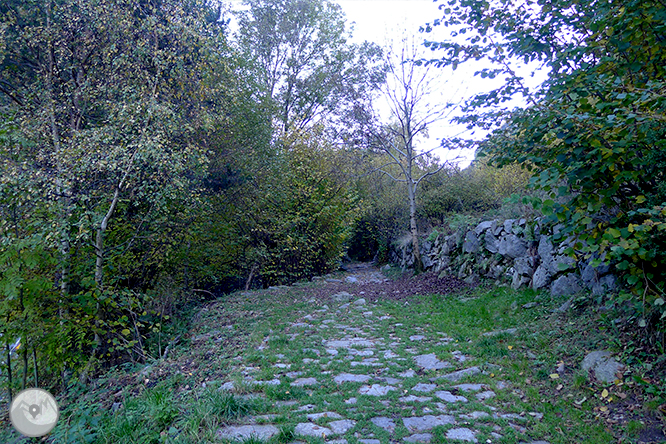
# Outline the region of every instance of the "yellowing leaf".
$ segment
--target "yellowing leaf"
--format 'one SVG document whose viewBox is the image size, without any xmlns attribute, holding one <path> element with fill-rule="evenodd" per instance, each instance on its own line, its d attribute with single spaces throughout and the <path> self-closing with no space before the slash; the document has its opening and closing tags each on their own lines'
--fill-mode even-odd
<svg viewBox="0 0 666 444">
<path fill-rule="evenodd" d="M 604 389 L 601 394 L 602 398 L 607 398 L 609 394 L 609 393 L 607 389 Z"/>
<path fill-rule="evenodd" d="M 640 204 L 646 201 L 646 197 L 644 195 L 640 195 L 636 197 L 636 203 Z"/>
<path fill-rule="evenodd" d="M 560 378 L 559 374 L 555 373 L 549 375 L 551 379 L 555 380 Z"/>
<path fill-rule="evenodd" d="M 509 345 L 508 348 L 510 350 L 514 349 L 513 348 L 513 346 Z"/>
<path fill-rule="evenodd" d="M 600 406 L 600 411 L 603 412 L 604 412 L 608 411 L 608 407 L 602 406 L 601 408 Z"/>
<path fill-rule="evenodd" d="M 130 330 L 126 328 L 127 329 L 124 329 L 120 332 L 124 335 L 128 335 L 130 334 Z"/>
</svg>

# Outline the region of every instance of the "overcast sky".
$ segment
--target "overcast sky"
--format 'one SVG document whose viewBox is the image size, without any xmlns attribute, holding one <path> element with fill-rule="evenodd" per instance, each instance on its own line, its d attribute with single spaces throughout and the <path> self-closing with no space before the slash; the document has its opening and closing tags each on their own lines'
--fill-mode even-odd
<svg viewBox="0 0 666 444">
<path fill-rule="evenodd" d="M 366 40 L 373 41 L 383 46 L 390 40 L 399 40 L 407 33 L 413 35 L 419 44 L 425 39 L 432 40 L 445 39 L 446 28 L 435 27 L 432 32 L 427 34 L 419 32 L 419 28 L 429 22 L 442 17 L 437 6 L 441 3 L 430 0 L 337 0 L 338 4 L 342 7 L 349 21 L 355 23 L 353 42 L 360 42 Z M 445 101 L 457 102 L 474 91 L 479 91 L 479 80 L 473 77 L 474 70 L 461 68 L 456 72 L 446 69 L 431 68 L 442 88 L 441 99 Z M 446 122 L 440 122 L 429 129 L 430 139 L 419 142 L 423 149 L 429 149 L 439 145 L 442 138 L 458 135 L 465 128 L 453 126 Z M 474 152 L 467 150 L 457 150 L 437 149 L 434 151 L 442 160 L 456 160 L 462 168 L 466 166 L 474 159 Z M 423 47 L 423 58 L 437 58 L 437 53 Z M 473 136 L 482 137 L 478 133 Z"/>
<path fill-rule="evenodd" d="M 418 28 L 442 16 L 438 8 L 442 1 L 436 2 L 432 0 L 334 0 L 341 6 L 349 22 L 354 24 L 353 42 L 373 41 L 383 47 L 390 40 L 399 41 L 406 33 L 415 37 L 415 41 L 419 43 L 426 39 L 437 41 L 447 39 L 447 29 L 443 27 L 435 27 L 431 33 L 420 33 Z M 442 100 L 457 103 L 476 93 L 487 91 L 497 86 L 486 79 L 482 80 L 472 74 L 482 66 L 461 66 L 457 70 L 433 68 L 437 83 L 441 84 Z M 439 145 L 442 138 L 458 136 L 465 128 L 458 126 L 454 126 L 446 122 L 440 122 L 429 129 L 430 139 L 420 142 L 422 149 L 430 149 Z M 443 160 L 457 161 L 461 167 L 466 167 L 474 158 L 473 150 L 459 150 L 436 149 L 435 154 Z M 438 58 L 438 54 L 423 47 L 423 58 Z M 464 133 L 467 137 L 482 138 L 486 133 L 477 131 Z M 236 7 L 240 6 L 240 0 L 226 0 Z M 502 82 L 498 77 L 494 82 Z"/>
</svg>

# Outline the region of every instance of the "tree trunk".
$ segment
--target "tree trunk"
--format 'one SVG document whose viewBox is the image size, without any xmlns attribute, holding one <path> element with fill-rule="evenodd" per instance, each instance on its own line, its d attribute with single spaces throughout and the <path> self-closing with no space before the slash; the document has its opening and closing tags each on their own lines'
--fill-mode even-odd
<svg viewBox="0 0 666 444">
<path fill-rule="evenodd" d="M 408 188 L 410 211 L 410 230 L 412 241 L 414 264 L 414 268 L 415 274 L 419 274 L 423 272 L 423 264 L 421 258 L 418 237 L 418 231 L 416 219 L 416 185 L 413 181 L 407 182 Z"/>
</svg>

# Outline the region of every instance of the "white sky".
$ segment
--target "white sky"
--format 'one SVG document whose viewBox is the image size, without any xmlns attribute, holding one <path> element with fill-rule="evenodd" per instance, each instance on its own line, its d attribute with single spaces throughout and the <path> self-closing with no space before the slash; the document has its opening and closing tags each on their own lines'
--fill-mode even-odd
<svg viewBox="0 0 666 444">
<path fill-rule="evenodd" d="M 415 42 L 420 44 L 424 39 L 432 40 L 445 39 L 445 28 L 435 27 L 431 33 L 420 33 L 418 28 L 442 16 L 438 7 L 442 3 L 431 0 L 336 0 L 343 9 L 349 22 L 355 22 L 353 42 L 372 41 L 382 46 L 391 40 L 400 40 L 406 33 L 414 36 Z M 461 68 L 454 73 L 449 69 L 438 69 L 434 67 L 430 69 L 436 77 L 436 82 L 441 84 L 443 101 L 459 102 L 463 96 L 470 96 L 470 90 L 479 91 L 469 83 L 479 83 L 479 79 L 473 76 L 474 70 Z M 422 149 L 430 149 L 440 145 L 442 138 L 455 136 L 464 131 L 463 127 L 453 126 L 446 122 L 440 122 L 429 129 L 430 139 L 421 141 Z M 440 159 L 454 161 L 464 168 L 474 159 L 473 150 L 449 149 L 438 148 L 433 151 Z M 437 53 L 423 47 L 423 58 L 437 58 Z"/>
<path fill-rule="evenodd" d="M 359 43 L 366 40 L 385 46 L 391 40 L 398 42 L 406 33 L 415 37 L 415 42 L 419 43 L 426 39 L 440 41 L 447 39 L 447 29 L 443 27 L 435 27 L 431 33 L 420 33 L 418 28 L 442 16 L 438 8 L 445 0 L 437 2 L 430 0 L 334 0 L 341 6 L 347 17 L 349 23 L 354 23 L 353 42 Z M 481 79 L 473 75 L 481 66 L 461 66 L 455 72 L 448 68 L 439 69 L 432 67 L 437 83 L 441 85 L 442 100 L 456 103 L 476 93 L 487 91 L 501 84 L 501 78 L 495 79 L 494 84 L 488 79 Z M 439 146 L 442 138 L 456 136 L 467 130 L 463 127 L 452 125 L 446 122 L 440 122 L 429 129 L 430 139 L 421 141 L 423 151 Z M 470 150 L 437 148 L 433 152 L 442 160 L 454 161 L 464 168 L 474 159 L 474 152 Z M 438 54 L 423 47 L 423 58 L 437 58 Z M 466 137 L 480 139 L 486 134 L 477 130 L 475 133 L 465 132 Z M 234 7 L 240 6 L 241 0 L 226 0 Z M 539 79 L 533 79 L 531 87 L 540 83 Z"/>
</svg>

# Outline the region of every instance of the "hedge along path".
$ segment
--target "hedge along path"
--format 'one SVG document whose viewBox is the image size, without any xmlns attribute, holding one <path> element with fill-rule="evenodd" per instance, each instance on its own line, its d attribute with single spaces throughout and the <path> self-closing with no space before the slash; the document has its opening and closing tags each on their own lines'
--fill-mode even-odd
<svg viewBox="0 0 666 444">
<path fill-rule="evenodd" d="M 316 296 L 309 289 L 275 288 L 263 294 L 272 296 L 278 303 L 268 309 L 266 330 L 253 332 L 253 346 L 232 359 L 232 370 L 219 389 L 243 398 L 263 398 L 268 410 L 261 415 L 242 417 L 218 429 L 217 436 L 222 441 L 235 442 L 255 439 L 274 441 L 288 437 L 288 442 L 314 442 L 378 444 L 382 443 L 449 442 L 496 443 L 512 442 L 547 444 L 529 431 L 542 417 L 542 412 L 513 412 L 503 403 L 496 402 L 497 395 L 514 390 L 511 384 L 495 377 L 501 370 L 496 364 L 475 358 L 466 351 L 466 343 L 459 343 L 445 331 L 437 331 L 410 319 L 408 310 L 401 315 L 400 306 L 411 302 L 401 301 L 390 306 L 382 302 L 370 303 L 359 288 L 366 288 L 367 283 L 387 284 L 385 277 L 375 269 L 363 265 L 344 275 L 327 279 L 338 290 L 342 282 L 347 284 L 346 291 L 336 291 L 328 297 Z M 257 299 L 258 291 L 238 295 Z M 255 299 L 254 307 L 271 306 Z"/>
</svg>

